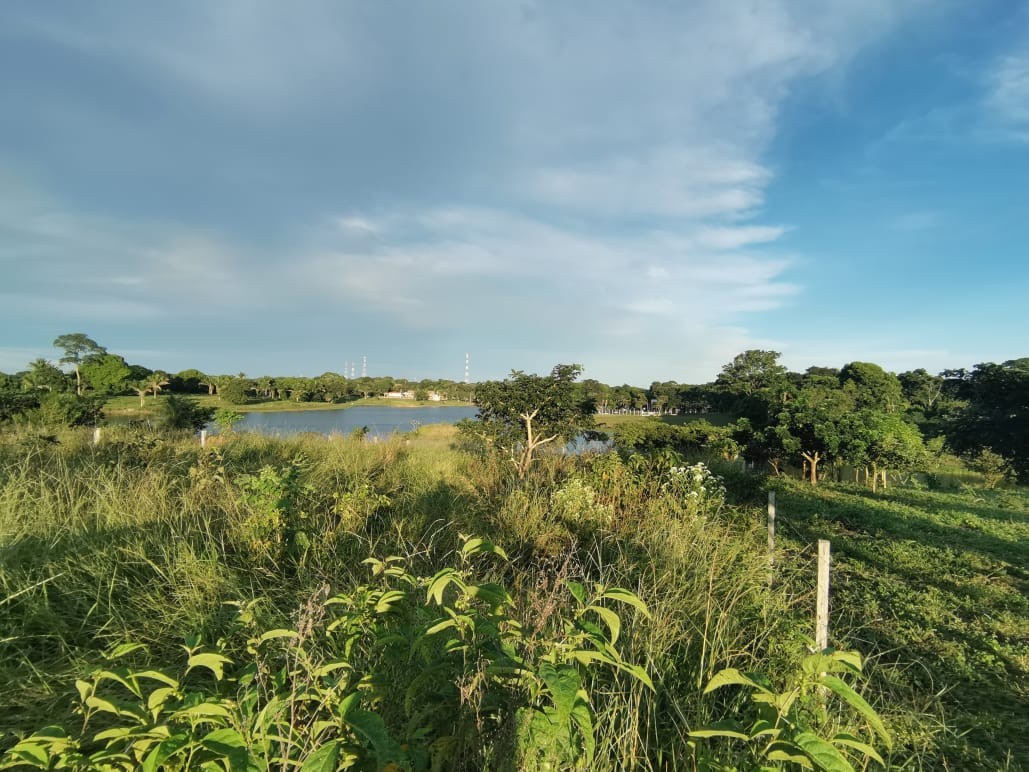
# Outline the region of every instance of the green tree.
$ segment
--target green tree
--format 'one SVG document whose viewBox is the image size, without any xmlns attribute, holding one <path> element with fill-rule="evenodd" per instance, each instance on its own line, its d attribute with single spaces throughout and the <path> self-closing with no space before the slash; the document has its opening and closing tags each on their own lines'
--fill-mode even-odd
<svg viewBox="0 0 1029 772">
<path fill-rule="evenodd" d="M 898 412 L 905 407 L 902 385 L 897 376 L 886 371 L 877 364 L 862 362 L 851 362 L 843 367 L 839 374 L 839 380 L 842 388 L 852 394 L 857 408 L 870 408 L 890 413 Z"/>
<path fill-rule="evenodd" d="M 232 432 L 234 425 L 245 418 L 243 414 L 230 408 L 219 408 L 213 415 L 213 421 L 223 433 Z"/>
<path fill-rule="evenodd" d="M 76 394 L 81 395 L 83 391 L 80 366 L 86 359 L 107 353 L 106 349 L 87 336 L 83 333 L 72 333 L 59 336 L 53 341 L 53 347 L 63 349 L 65 353 L 58 361 L 62 364 L 69 364 L 73 365 L 76 377 Z"/>
<path fill-rule="evenodd" d="M 582 371 L 581 365 L 559 365 L 554 366 L 549 376 L 530 375 L 520 371 L 513 371 L 508 379 L 477 384 L 475 398 L 479 411 L 476 419 L 480 435 L 489 443 L 509 456 L 520 479 L 525 477 L 540 448 L 561 439 L 570 440 L 594 426 L 595 405 L 592 400 L 576 394 L 575 382 Z"/>
<path fill-rule="evenodd" d="M 730 393 L 738 395 L 750 395 L 764 389 L 772 387 L 785 378 L 787 372 L 786 368 L 778 363 L 780 352 L 764 350 L 747 350 L 735 356 L 733 360 L 723 367 L 715 382 L 716 386 Z"/>
<path fill-rule="evenodd" d="M 218 382 L 218 394 L 225 402 L 235 405 L 245 404 L 250 401 L 250 385 L 245 379 L 239 378 L 227 378 Z"/>
<path fill-rule="evenodd" d="M 970 456 L 987 448 L 1004 458 L 1015 471 L 1020 482 L 1029 482 L 1029 357 L 997 364 L 989 363 L 979 364 L 959 381 L 957 390 L 959 396 L 967 401 L 967 407 L 954 417 L 947 429 L 948 445 L 962 455 Z"/>
<path fill-rule="evenodd" d="M 25 390 L 32 391 L 64 391 L 68 384 L 68 378 L 65 373 L 43 358 L 38 358 L 29 363 L 29 370 L 22 375 L 22 385 Z"/>
<path fill-rule="evenodd" d="M 197 431 L 204 428 L 211 420 L 215 413 L 215 408 L 201 406 L 196 400 L 170 394 L 158 407 L 158 414 L 163 428 L 181 430 L 186 429 Z"/>
<path fill-rule="evenodd" d="M 106 395 L 117 394 L 125 391 L 133 374 L 132 369 L 121 356 L 105 353 L 85 360 L 80 367 L 83 379 L 97 392 Z"/>
<path fill-rule="evenodd" d="M 18 419 L 31 425 L 49 428 L 76 426 L 97 425 L 103 420 L 102 406 L 103 398 L 95 396 L 82 396 L 66 392 L 52 392 L 43 396 L 39 401 L 38 407 L 25 411 Z"/>
<path fill-rule="evenodd" d="M 811 485 L 817 484 L 819 465 L 824 462 L 834 462 L 845 449 L 847 441 L 853 438 L 852 412 L 854 407 L 853 398 L 841 389 L 822 386 L 806 386 L 777 414 L 775 427 L 771 430 L 774 437 L 774 444 L 782 448 L 786 454 L 799 454 L 806 464 Z"/>
</svg>

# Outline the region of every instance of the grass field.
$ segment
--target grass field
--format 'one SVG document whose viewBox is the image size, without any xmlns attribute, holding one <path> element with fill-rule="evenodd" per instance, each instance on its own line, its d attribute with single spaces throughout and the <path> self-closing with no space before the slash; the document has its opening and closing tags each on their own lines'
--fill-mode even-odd
<svg viewBox="0 0 1029 772">
<path fill-rule="evenodd" d="M 804 483 L 784 482 L 776 485 L 779 531 L 789 536 L 792 554 L 803 554 L 819 537 L 831 540 L 834 558 L 832 603 L 833 643 L 872 654 L 875 684 L 893 708 L 893 726 L 912 746 L 934 747 L 932 768 L 967 769 L 1023 769 L 1029 762 L 1029 491 L 970 488 L 941 492 L 899 487 L 880 495 L 854 485 L 828 485 L 814 489 Z"/>
<path fill-rule="evenodd" d="M 886 719 L 897 741 L 887 760 L 894 769 L 1018 770 L 1029 756 L 1029 491 L 962 487 L 945 492 L 894 486 L 885 494 L 850 485 L 809 486 L 723 469 L 729 500 L 723 503 L 716 486 L 686 494 L 664 468 L 623 462 L 616 456 L 546 458 L 523 483 L 513 479 L 507 464 L 457 451 L 453 426 L 435 426 L 383 443 L 313 437 L 274 439 L 248 434 L 220 439 L 202 451 L 194 439 L 113 427 L 94 448 L 86 431 L 61 434 L 56 443 L 27 434 L 0 434 L 0 680 L 0 751 L 24 733 L 55 723 L 76 728 L 74 681 L 104 664 L 103 651 L 127 640 L 146 644 L 149 652 L 137 665 L 165 668 L 182 657 L 181 642 L 194 633 L 232 658 L 247 656 L 232 603 L 258 609 L 262 629 L 301 627 L 324 592 L 349 592 L 369 578 L 365 557 L 397 555 L 422 578 L 459 565 L 460 533 L 486 536 L 506 548 L 510 561 L 490 563 L 485 578 L 511 589 L 512 613 L 537 647 L 561 646 L 577 607 L 564 586 L 570 580 L 629 588 L 648 605 L 650 619 L 623 606 L 619 655 L 652 675 L 655 692 L 623 672 L 582 666 L 582 688 L 590 695 L 597 746 L 590 769 L 693 769 L 698 755 L 688 732 L 740 714 L 746 705 L 737 691 L 702 694 L 704 684 L 724 666 L 763 672 L 779 687 L 791 681 L 813 631 L 814 542 L 828 537 L 834 553 L 830 643 L 866 654 L 868 681 L 859 689 Z M 412 692 L 418 672 L 407 657 L 383 660 L 374 646 L 367 650 L 367 704 L 407 746 L 432 748 L 413 722 L 458 720 L 468 694 L 442 681 L 436 691 Z M 518 752 L 504 750 L 504 735 L 474 722 L 450 726 L 446 748 L 468 768 L 508 769 Z M 780 535 L 777 580 L 769 587 L 763 523 L 767 486 L 777 491 Z M 815 697 L 809 719 L 816 732 L 868 731 L 837 704 L 826 712 Z M 760 763 L 749 745 L 714 740 L 703 746 L 723 763 L 750 770 Z M 507 688 L 507 700 L 541 699 Z M 478 683 L 457 671 L 457 686 Z"/>
<path fill-rule="evenodd" d="M 371 397 L 343 403 L 309 402 L 300 402 L 281 400 L 248 403 L 243 405 L 231 405 L 216 395 L 187 395 L 203 406 L 218 408 L 231 408 L 239 412 L 283 412 L 321 410 L 337 410 L 364 405 L 401 408 L 406 407 L 467 407 L 469 403 L 454 401 L 441 402 L 422 400 L 390 399 Z M 167 395 L 159 395 L 155 397 L 147 395 L 142 408 L 138 396 L 122 396 L 110 398 L 105 404 L 104 411 L 107 416 L 123 418 L 146 418 L 155 414 L 156 406 Z"/>
</svg>

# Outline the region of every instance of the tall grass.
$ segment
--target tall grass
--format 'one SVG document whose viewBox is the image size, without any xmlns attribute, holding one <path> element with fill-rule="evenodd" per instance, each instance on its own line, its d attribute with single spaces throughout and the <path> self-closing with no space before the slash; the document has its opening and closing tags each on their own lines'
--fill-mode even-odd
<svg viewBox="0 0 1029 772">
<path fill-rule="evenodd" d="M 195 438 L 111 428 L 96 447 L 85 432 L 64 432 L 52 440 L 25 434 L 0 434 L 0 679 L 9 686 L 0 695 L 0 732 L 22 734 L 49 723 L 70 721 L 74 678 L 96 665 L 107 647 L 126 640 L 148 643 L 154 661 L 172 661 L 183 638 L 196 633 L 209 642 L 234 635 L 234 602 L 253 606 L 267 627 L 287 624 L 326 587 L 337 593 L 367 580 L 366 556 L 403 555 L 414 572 L 427 577 L 453 562 L 462 534 L 478 534 L 504 546 L 512 560 L 494 568 L 492 578 L 510 588 L 525 629 L 553 635 L 570 616 L 567 581 L 630 588 L 649 606 L 650 620 L 629 611 L 617 646 L 625 660 L 643 665 L 655 678 L 655 692 L 630 675 L 592 671 L 586 688 L 593 698 L 598 730 L 595 769 L 688 769 L 696 756 L 688 733 L 733 713 L 740 703 L 735 695 L 702 696 L 703 686 L 725 666 L 780 674 L 795 671 L 808 639 L 812 556 L 802 551 L 771 587 L 760 512 L 726 503 L 721 493 L 690 498 L 666 463 L 625 462 L 615 455 L 543 458 L 525 481 L 517 481 L 502 462 L 455 451 L 452 428 L 424 427 L 417 433 L 377 443 L 348 437 L 299 436 L 287 439 L 228 433 L 201 449 Z M 743 475 L 734 487 L 743 496 L 759 491 L 761 479 Z"/>
</svg>

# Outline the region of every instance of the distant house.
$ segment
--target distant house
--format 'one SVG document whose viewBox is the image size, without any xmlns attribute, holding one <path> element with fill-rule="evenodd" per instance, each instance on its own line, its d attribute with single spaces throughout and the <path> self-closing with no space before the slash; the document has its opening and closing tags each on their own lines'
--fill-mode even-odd
<svg viewBox="0 0 1029 772">
<path fill-rule="evenodd" d="M 443 401 L 446 399 L 445 395 L 435 391 L 429 391 L 428 394 L 428 399 L 431 401 Z"/>
<path fill-rule="evenodd" d="M 414 399 L 414 391 L 389 391 L 384 394 L 386 399 Z"/>
</svg>

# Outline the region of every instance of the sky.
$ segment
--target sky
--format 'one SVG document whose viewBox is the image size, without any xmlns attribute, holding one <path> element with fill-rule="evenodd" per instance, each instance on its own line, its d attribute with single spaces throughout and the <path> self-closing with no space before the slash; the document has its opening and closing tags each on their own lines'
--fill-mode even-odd
<svg viewBox="0 0 1029 772">
<path fill-rule="evenodd" d="M 216 373 L 315 375 L 367 359 L 368 374 L 462 379 L 467 352 L 473 381 L 501 377 L 513 369 L 545 373 L 556 363 L 582 363 L 586 376 L 610 383 L 706 382 L 745 348 L 775 349 L 793 370 L 871 360 L 895 371 L 961 367 L 1029 355 L 1029 3 L 1006 0 L 705 0 L 489 2 L 198 0 L 163 3 L 8 0 L 0 5 L 0 370 L 14 372 L 37 356 L 56 359 L 55 336 L 82 331 L 131 362 L 175 372 L 190 367 Z"/>
</svg>

